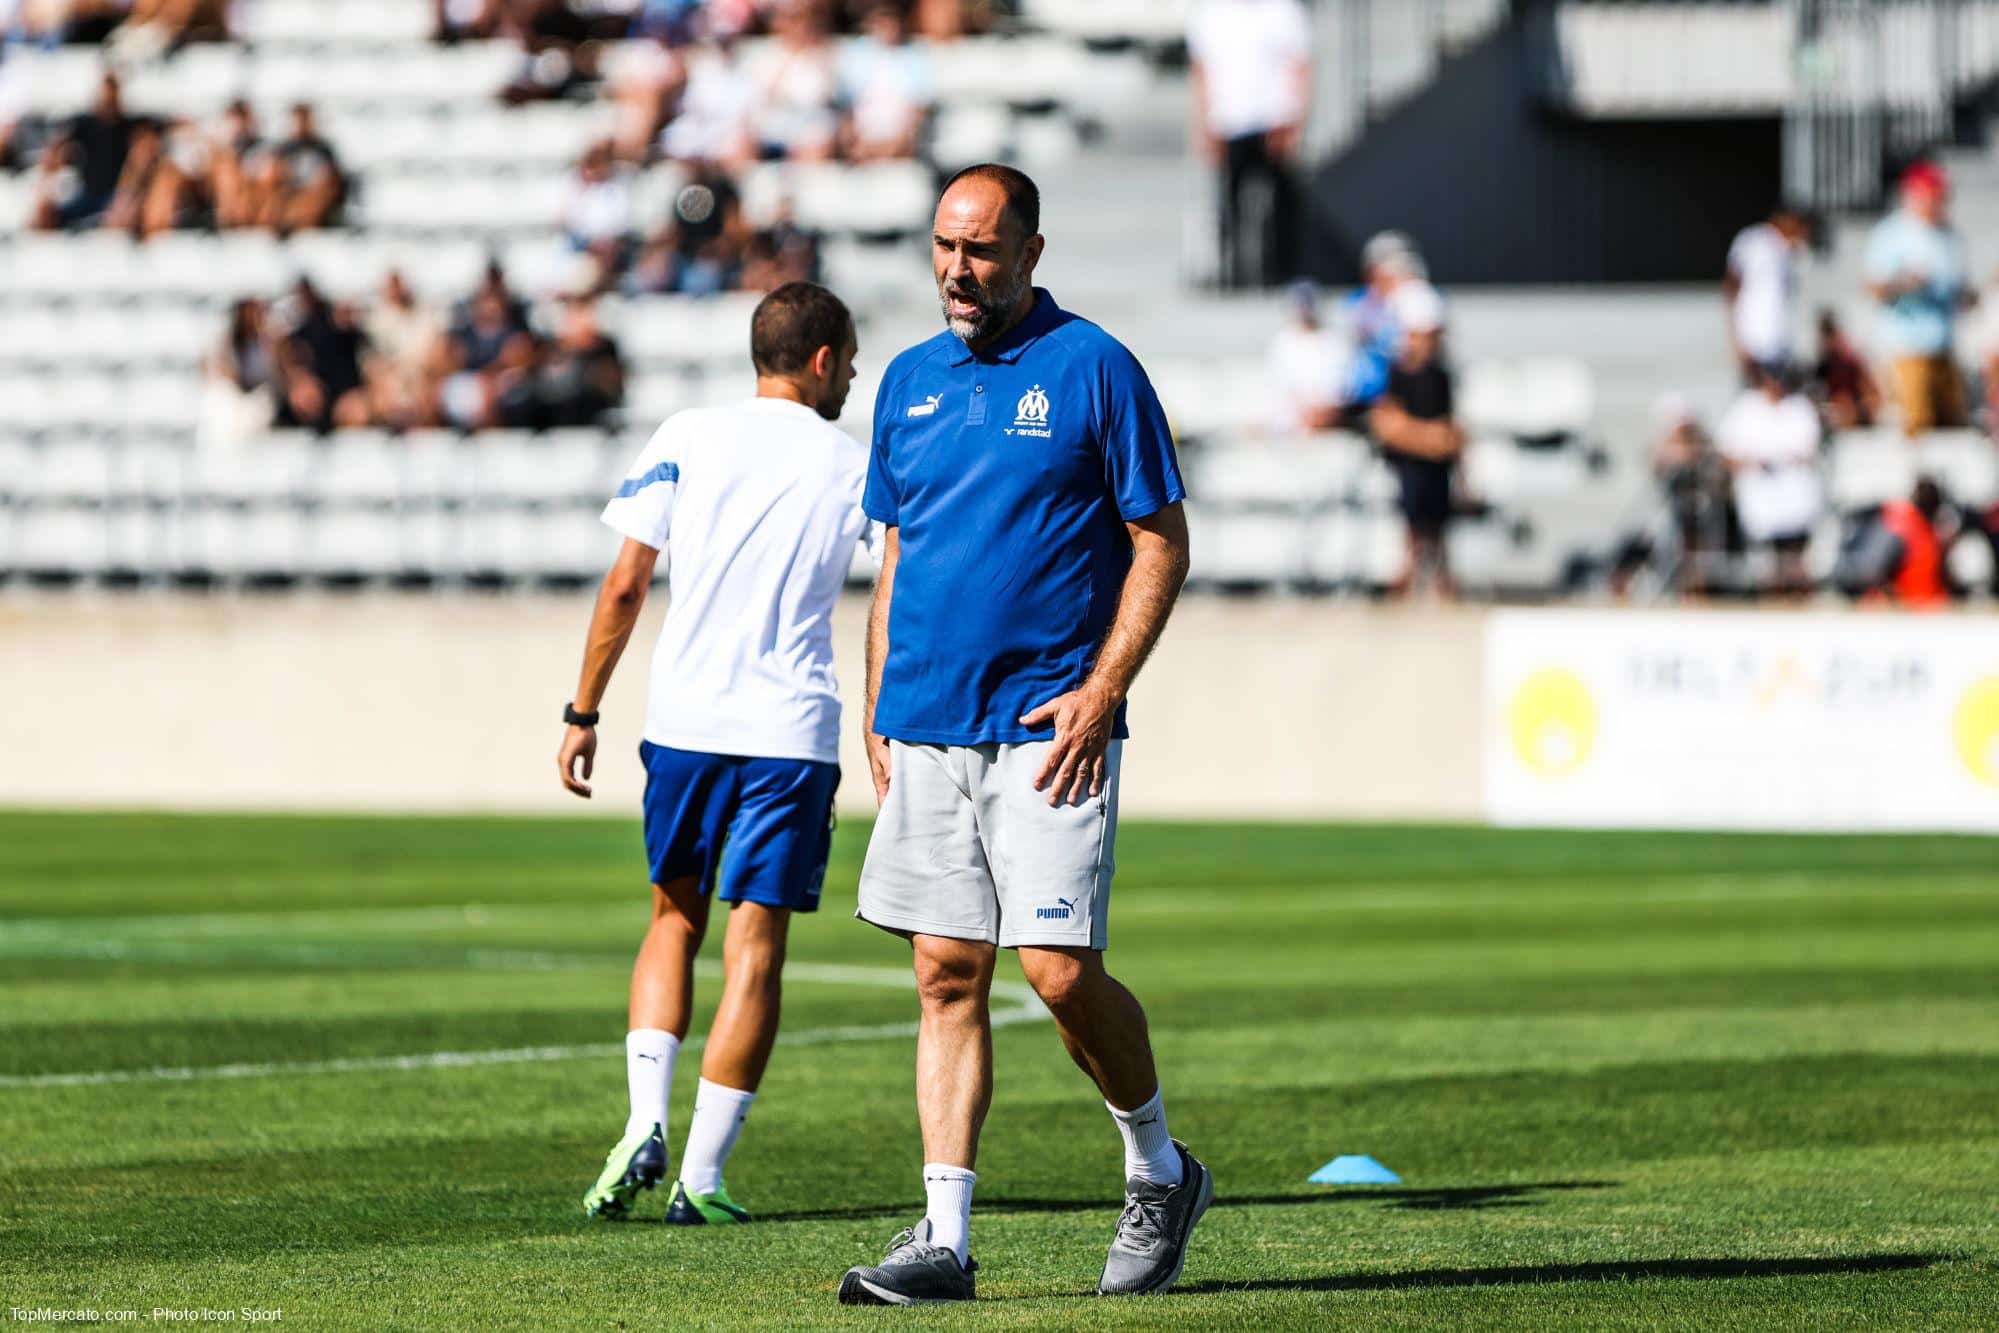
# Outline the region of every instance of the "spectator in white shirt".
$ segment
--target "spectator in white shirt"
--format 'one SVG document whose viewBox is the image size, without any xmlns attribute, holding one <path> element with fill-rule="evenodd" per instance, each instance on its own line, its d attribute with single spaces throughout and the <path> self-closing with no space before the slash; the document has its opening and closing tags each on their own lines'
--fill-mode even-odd
<svg viewBox="0 0 1999 1333">
<path fill-rule="evenodd" d="M 1743 391 L 1718 424 L 1718 451 L 1732 474 L 1735 505 L 1744 537 L 1751 543 L 1773 547 L 1777 559 L 1776 587 L 1779 592 L 1802 595 L 1810 588 L 1803 558 L 1813 529 L 1824 512 L 1825 502 L 1817 465 L 1822 429 L 1817 410 L 1792 384 L 1788 368 L 1772 362 L 1755 367 L 1756 383 Z"/>
<path fill-rule="evenodd" d="M 709 42 L 690 63 L 686 88 L 677 113 L 659 136 L 663 156 L 678 162 L 719 164 L 732 169 L 751 165 L 758 155 L 753 126 L 758 96 L 756 85 L 740 60 L 738 42 L 732 37 Z"/>
<path fill-rule="evenodd" d="M 613 276 L 623 268 L 634 227 L 634 214 L 629 184 L 618 171 L 609 139 L 592 144 L 582 158 L 563 213 L 563 226 L 571 248 L 589 254 L 596 262 L 601 273 Z"/>
<path fill-rule="evenodd" d="M 1219 170 L 1221 195 L 1221 282 L 1227 286 L 1268 286 L 1294 275 L 1293 230 L 1298 212 L 1293 174 L 1311 95 L 1311 25 L 1302 0 L 1201 0 L 1189 18 L 1188 41 L 1192 67 L 1196 142 L 1207 161 Z"/>
<path fill-rule="evenodd" d="M 838 119 L 835 109 L 838 87 L 834 52 L 823 17 L 811 0 L 782 0 L 770 19 L 773 41 L 759 52 L 752 69 L 760 97 L 756 131 L 765 155 L 797 161 L 822 161 L 832 157 L 837 146 Z"/>
<path fill-rule="evenodd" d="M 1730 349 L 1746 383 L 1754 382 L 1759 363 L 1790 362 L 1796 354 L 1792 309 L 1800 255 L 1809 241 L 1809 226 L 1802 214 L 1780 207 L 1767 220 L 1750 225 L 1738 233 L 1729 249 L 1723 285 Z"/>
<path fill-rule="evenodd" d="M 926 49 L 908 39 L 907 26 L 901 8 L 895 3 L 876 3 L 866 14 L 865 35 L 856 39 L 844 50 L 840 64 L 840 97 L 847 111 L 847 157 L 859 162 L 914 158 L 934 100 L 932 74 Z"/>
<path fill-rule="evenodd" d="M 1323 322 L 1319 294 L 1313 283 L 1299 282 L 1288 288 L 1290 319 L 1271 341 L 1266 362 L 1272 390 L 1272 430 L 1288 436 L 1338 428 L 1344 415 L 1344 391 L 1350 372 L 1351 351 L 1347 340 Z"/>
</svg>

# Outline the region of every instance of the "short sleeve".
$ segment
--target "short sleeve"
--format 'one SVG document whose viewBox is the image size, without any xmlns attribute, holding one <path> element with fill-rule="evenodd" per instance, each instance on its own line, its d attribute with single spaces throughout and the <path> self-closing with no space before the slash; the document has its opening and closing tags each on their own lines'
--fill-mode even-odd
<svg viewBox="0 0 1999 1333">
<path fill-rule="evenodd" d="M 602 521 L 623 535 L 658 550 L 666 549 L 672 511 L 680 477 L 680 453 L 673 419 L 663 424 L 643 449 L 603 511 Z"/>
<path fill-rule="evenodd" d="M 1105 359 L 1101 423 L 1106 479 L 1121 517 L 1128 522 L 1143 518 L 1186 498 L 1167 416 L 1144 370 L 1128 351 L 1119 346 Z"/>
<path fill-rule="evenodd" d="M 1748 247 L 1750 233 L 1746 230 L 1737 233 L 1732 241 L 1728 251 L 1725 266 L 1727 272 L 1738 277 L 1742 276 L 1746 267 L 1746 254 Z"/>
<path fill-rule="evenodd" d="M 861 505 L 865 514 L 873 522 L 890 526 L 898 526 L 899 494 L 888 466 L 887 427 L 892 419 L 894 395 L 890 382 L 885 381 L 876 396 L 869 464 Z"/>
</svg>

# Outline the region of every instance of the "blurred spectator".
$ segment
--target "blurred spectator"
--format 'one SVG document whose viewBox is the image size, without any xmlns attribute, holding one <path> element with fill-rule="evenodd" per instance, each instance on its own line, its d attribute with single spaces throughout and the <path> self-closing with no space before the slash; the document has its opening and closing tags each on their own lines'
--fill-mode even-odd
<svg viewBox="0 0 1999 1333">
<path fill-rule="evenodd" d="M 276 414 L 273 394 L 278 370 L 267 304 L 260 299 L 241 299 L 232 304 L 227 331 L 206 360 L 201 438 L 233 444 L 270 426 Z"/>
<path fill-rule="evenodd" d="M 259 155 L 250 173 L 256 195 L 257 224 L 283 235 L 335 224 L 346 198 L 346 179 L 333 146 L 319 132 L 313 106 L 302 101 L 291 108 L 291 136 Z"/>
<path fill-rule="evenodd" d="M 435 384 L 443 377 L 439 359 L 445 326 L 436 312 L 419 303 L 400 270 L 391 270 L 385 277 L 381 293 L 363 321 L 367 351 L 364 368 L 375 422 L 395 429 L 426 425 L 437 416 Z"/>
<path fill-rule="evenodd" d="M 1756 364 L 1792 360 L 1797 352 L 1792 326 L 1792 307 L 1800 255 L 1809 240 L 1808 222 L 1798 212 L 1781 206 L 1765 220 L 1739 231 L 1729 249 L 1723 286 L 1731 351 L 1746 383 L 1752 380 Z"/>
<path fill-rule="evenodd" d="M 910 41 L 904 13 L 898 3 L 875 3 L 867 12 L 864 36 L 853 41 L 842 53 L 839 73 L 841 102 L 846 109 L 845 142 L 847 157 L 857 162 L 914 158 L 935 99 L 929 56 L 922 47 Z"/>
<path fill-rule="evenodd" d="M 1964 243 L 1947 220 L 1949 185 L 1942 168 L 1924 161 L 1908 169 L 1900 185 L 1900 208 L 1876 226 L 1867 244 L 1866 265 L 1869 293 L 1883 306 L 1880 330 L 1882 348 L 1890 360 L 1891 388 L 1905 432 L 1912 437 L 1935 428 L 1961 426 L 1967 421 L 1965 388 L 1954 358 L 1955 320 L 1959 310 L 1973 299 Z"/>
<path fill-rule="evenodd" d="M 126 114 L 123 104 L 121 80 L 109 71 L 101 78 L 97 98 L 91 110 L 75 117 L 57 133 L 44 152 L 31 215 L 31 226 L 38 230 L 79 229 L 96 225 L 110 206 L 122 178 L 134 135 L 142 122 Z"/>
<path fill-rule="evenodd" d="M 756 132 L 764 156 L 801 161 L 821 161 L 831 158 L 837 145 L 838 122 L 835 110 L 838 88 L 834 49 L 818 6 L 813 0 L 779 0 L 770 22 L 775 41 L 761 50 L 752 72 L 759 98 Z"/>
<path fill-rule="evenodd" d="M 1875 378 L 1840 326 L 1833 310 L 1820 311 L 1818 318 L 1818 355 L 1813 369 L 1812 388 L 1830 428 L 1837 431 L 1872 426 L 1879 414 L 1880 394 Z"/>
<path fill-rule="evenodd" d="M 635 294 L 676 293 L 705 296 L 737 287 L 754 235 L 743 214 L 739 195 L 726 173 L 713 165 L 703 165 L 676 197 L 671 219 L 645 243 L 626 285 Z"/>
<path fill-rule="evenodd" d="M 1288 289 L 1289 320 L 1273 339 L 1265 359 L 1272 389 L 1273 415 L 1271 426 L 1281 434 L 1298 434 L 1335 429 L 1344 419 L 1345 391 L 1351 372 L 1351 352 L 1344 338 L 1323 323 L 1319 292 L 1313 284 L 1299 281 Z"/>
<path fill-rule="evenodd" d="M 590 146 L 581 160 L 576 180 L 563 212 L 563 224 L 569 246 L 594 258 L 601 274 L 610 277 L 623 270 L 635 219 L 630 186 L 614 160 L 612 142 L 606 139 Z"/>
<path fill-rule="evenodd" d="M 618 111 L 613 145 L 618 158 L 641 163 L 651 156 L 653 146 L 685 92 L 690 68 L 681 44 L 662 35 L 648 41 L 634 42 L 619 59 L 608 95 Z"/>
<path fill-rule="evenodd" d="M 532 375 L 536 360 L 535 340 L 517 303 L 512 300 L 497 272 L 491 272 L 448 332 L 442 359 L 441 414 L 446 423 L 468 431 L 525 423 L 531 412 L 533 393 Z"/>
<path fill-rule="evenodd" d="M 1682 595 L 1702 592 L 1712 585 L 1715 562 L 1738 543 L 1734 526 L 1729 474 L 1690 400 L 1682 393 L 1663 394 L 1654 410 L 1656 430 L 1650 468 L 1657 488 L 1659 520 L 1626 539 L 1614 564 L 1609 587 L 1614 595 L 1625 596 L 1636 573 L 1648 563 L 1659 562 L 1667 584 Z"/>
<path fill-rule="evenodd" d="M 1399 231 L 1379 232 L 1365 244 L 1362 254 L 1363 287 L 1348 297 L 1342 307 L 1341 322 L 1353 344 L 1351 375 L 1345 397 L 1350 408 L 1359 409 L 1371 405 L 1385 390 L 1390 372 L 1400 352 L 1402 335 L 1394 308 L 1394 294 L 1405 284 L 1426 283 L 1427 271 L 1412 239 Z"/>
<path fill-rule="evenodd" d="M 351 305 L 331 305 L 308 279 L 301 278 L 294 287 L 290 303 L 288 332 L 278 346 L 277 363 L 280 394 L 277 417 L 279 424 L 325 432 L 334 428 L 364 426 L 371 421 L 370 405 L 363 388 L 362 361 L 366 341 Z"/>
<path fill-rule="evenodd" d="M 1298 209 L 1293 175 L 1311 95 L 1311 23 L 1301 0 L 1201 0 L 1190 15 L 1188 31 L 1197 141 L 1203 157 L 1219 171 L 1221 260 L 1219 277 L 1224 287 L 1269 286 L 1295 275 L 1292 238 Z"/>
<path fill-rule="evenodd" d="M 1403 333 L 1402 348 L 1389 374 L 1387 388 L 1370 414 L 1370 424 L 1399 480 L 1401 510 L 1407 527 L 1408 551 L 1405 568 L 1391 590 L 1397 595 L 1410 594 L 1428 571 L 1441 597 L 1455 597 L 1455 586 L 1448 567 L 1445 533 L 1452 513 L 1452 484 L 1465 439 L 1454 416 L 1453 381 L 1441 354 L 1446 309 L 1440 296 L 1426 281 L 1404 285 L 1395 292 L 1396 319 Z"/>
<path fill-rule="evenodd" d="M 247 102 L 239 98 L 226 108 L 221 125 L 209 146 L 210 182 L 216 226 L 223 229 L 247 228 L 256 225 L 258 218 L 258 195 L 251 179 L 251 164 L 261 142 L 254 111 Z"/>
<path fill-rule="evenodd" d="M 1927 477 L 1919 479 L 1910 498 L 1892 501 L 1883 507 L 1880 520 L 1883 528 L 1895 538 L 1900 547 L 1900 558 L 1884 590 L 1896 601 L 1908 606 L 1933 607 L 1949 603 L 1953 593 L 1945 562 L 1948 541 L 1941 524 L 1944 506 L 1942 493 L 1935 481 Z"/>
<path fill-rule="evenodd" d="M 227 0 L 130 0 L 129 18 L 108 39 L 112 53 L 122 61 L 152 60 L 191 42 L 226 41 L 230 37 Z"/>
<path fill-rule="evenodd" d="M 1717 431 L 1720 454 L 1730 470 L 1737 516 L 1747 542 L 1773 547 L 1777 561 L 1776 587 L 1779 592 L 1802 594 L 1810 588 L 1803 559 L 1813 528 L 1824 512 L 1824 499 L 1817 468 L 1821 429 L 1818 413 L 1809 400 L 1793 388 L 1788 368 L 1778 364 L 1758 365 L 1755 384 L 1743 391 L 1723 417 Z"/>
<path fill-rule="evenodd" d="M 557 333 L 541 359 L 537 387 L 538 411 L 532 425 L 548 428 L 590 425 L 623 402 L 625 382 L 623 359 L 618 344 L 601 329 L 594 301 L 588 297 L 566 296 Z"/>
<path fill-rule="evenodd" d="M 792 281 L 820 281 L 820 234 L 797 224 L 788 198 L 781 204 L 778 216 L 770 227 L 754 232 L 747 245 L 737 285 L 741 290 L 769 292 Z"/>
<path fill-rule="evenodd" d="M 686 85 L 678 110 L 660 134 L 660 153 L 669 160 L 692 163 L 720 163 L 736 168 L 756 161 L 755 117 L 758 95 L 756 84 L 742 64 L 736 42 L 722 39 L 702 47 L 690 62 Z"/>
<path fill-rule="evenodd" d="M 483 40 L 496 36 L 499 30 L 501 6 L 499 0 L 434 0 L 434 29 L 437 40 L 449 43 L 464 40 Z"/>
</svg>

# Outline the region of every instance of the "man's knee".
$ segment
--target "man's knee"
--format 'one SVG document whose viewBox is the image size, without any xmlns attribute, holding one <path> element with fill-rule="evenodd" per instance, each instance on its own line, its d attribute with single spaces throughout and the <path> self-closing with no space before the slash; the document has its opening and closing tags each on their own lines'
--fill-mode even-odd
<svg viewBox="0 0 1999 1333">
<path fill-rule="evenodd" d="M 732 908 L 725 945 L 725 984 L 767 988 L 778 980 L 785 958 L 788 913 L 783 909 L 774 909 L 751 903 L 739 903 Z"/>
<path fill-rule="evenodd" d="M 982 1000 L 989 984 L 993 960 L 992 947 L 959 941 L 931 945 L 920 941 L 915 948 L 915 978 L 921 1002 L 926 1009 L 959 1007 Z"/>
<path fill-rule="evenodd" d="M 652 931 L 674 942 L 685 943 L 689 948 L 698 949 L 705 935 L 707 920 L 706 901 L 693 891 L 683 891 L 680 885 L 664 886 L 654 885 Z"/>
<path fill-rule="evenodd" d="M 1058 1017 L 1080 1010 L 1104 974 L 1100 954 L 1090 950 L 1022 949 L 1021 960 L 1024 975 L 1041 1000 Z"/>
</svg>

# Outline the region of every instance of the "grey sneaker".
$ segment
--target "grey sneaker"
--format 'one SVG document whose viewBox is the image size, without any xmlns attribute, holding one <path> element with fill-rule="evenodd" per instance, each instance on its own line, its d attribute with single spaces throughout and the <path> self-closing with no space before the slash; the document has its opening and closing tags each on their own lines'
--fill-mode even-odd
<svg viewBox="0 0 1999 1333">
<path fill-rule="evenodd" d="M 974 1299 L 976 1261 L 961 1265 L 954 1250 L 930 1244 L 931 1228 L 927 1217 L 914 1228 L 899 1232 L 880 1266 L 855 1266 L 844 1275 L 838 1293 L 839 1303 L 853 1305 L 905 1305 Z"/>
<path fill-rule="evenodd" d="M 1178 1141 L 1173 1141 L 1183 1163 L 1183 1180 L 1178 1186 L 1164 1187 L 1133 1177 L 1126 1183 L 1126 1201 L 1098 1288 L 1100 1294 L 1115 1295 L 1164 1292 L 1177 1281 L 1183 1269 L 1189 1236 L 1213 1200 L 1213 1183 L 1210 1171 Z"/>
</svg>

